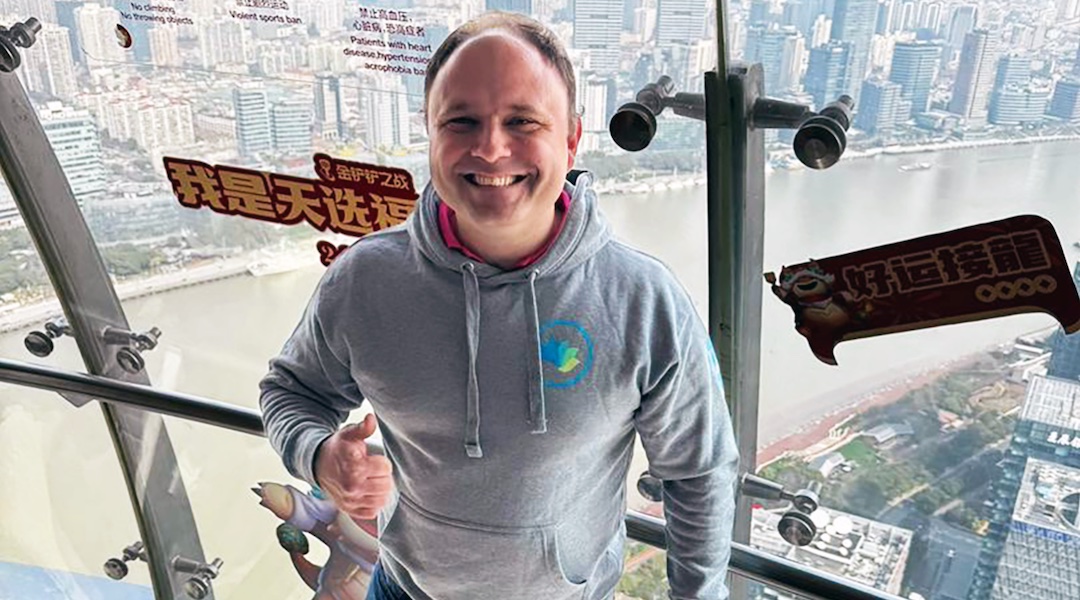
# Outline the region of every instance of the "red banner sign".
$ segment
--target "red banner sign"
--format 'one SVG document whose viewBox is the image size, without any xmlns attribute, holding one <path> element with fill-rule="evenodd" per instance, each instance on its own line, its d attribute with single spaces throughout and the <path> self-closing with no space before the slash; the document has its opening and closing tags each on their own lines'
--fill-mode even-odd
<svg viewBox="0 0 1080 600">
<path fill-rule="evenodd" d="M 814 355 L 827 364 L 837 364 L 832 350 L 841 341 L 1029 312 L 1045 312 L 1053 315 L 1068 333 L 1080 330 L 1080 298 L 1074 285 L 1056 232 L 1049 222 L 1038 216 L 1024 215 L 782 268 L 778 281 L 772 272 L 764 274 L 774 293 L 794 310 L 796 330 L 806 338 Z"/>
<path fill-rule="evenodd" d="M 317 180 L 222 165 L 209 165 L 198 161 L 169 157 L 163 158 L 167 176 L 180 203 L 191 208 L 207 207 L 214 212 L 289 225 L 305 222 L 318 230 L 360 237 L 402 223 L 412 211 L 418 196 L 411 175 L 403 169 L 359 163 L 333 158 L 324 154 L 316 154 L 314 158 Z M 346 248 L 321 241 L 318 247 L 323 264 L 327 265 Z"/>
</svg>

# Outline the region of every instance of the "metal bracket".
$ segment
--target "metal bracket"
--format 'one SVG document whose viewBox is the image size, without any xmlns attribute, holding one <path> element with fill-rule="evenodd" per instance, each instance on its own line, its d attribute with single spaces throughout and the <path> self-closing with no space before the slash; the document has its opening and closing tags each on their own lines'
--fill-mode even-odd
<svg viewBox="0 0 1080 600">
<path fill-rule="evenodd" d="M 17 23 L 10 28 L 0 26 L 0 72 L 12 72 L 20 66 L 22 58 L 19 48 L 28 48 L 36 42 L 36 35 L 41 29 L 40 22 L 35 18 L 31 17 L 22 23 Z"/>
<path fill-rule="evenodd" d="M 170 564 L 177 573 L 191 574 L 192 576 L 185 581 L 183 585 L 184 592 L 191 598 L 195 600 L 205 599 L 211 590 L 211 583 L 218 575 L 223 564 L 222 559 L 216 558 L 209 564 L 179 556 L 173 558 Z"/>
<path fill-rule="evenodd" d="M 103 339 L 107 345 L 118 345 L 122 346 L 117 352 L 116 359 L 121 368 L 130 373 L 139 373 L 145 366 L 145 361 L 139 352 L 151 350 L 157 346 L 161 332 L 159 328 L 153 326 L 148 332 L 138 333 L 107 325 L 102 331 Z"/>
<path fill-rule="evenodd" d="M 144 562 L 149 562 L 144 545 L 141 541 L 137 541 L 122 550 L 121 558 L 111 558 L 106 561 L 103 567 L 107 576 L 115 580 L 120 580 L 127 576 L 129 569 L 126 563 L 132 561 L 140 560 Z"/>
</svg>

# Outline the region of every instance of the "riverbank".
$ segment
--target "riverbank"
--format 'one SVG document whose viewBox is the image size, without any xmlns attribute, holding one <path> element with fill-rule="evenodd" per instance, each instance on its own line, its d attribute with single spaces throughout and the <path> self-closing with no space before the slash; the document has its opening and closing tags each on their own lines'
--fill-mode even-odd
<svg viewBox="0 0 1080 600">
<path fill-rule="evenodd" d="M 883 146 L 858 150 L 846 150 L 842 156 L 840 161 L 869 159 L 884 156 L 933 153 L 947 151 L 997 146 L 1020 145 L 1075 141 L 1080 141 L 1080 134 L 1070 134 L 1068 135 L 1038 136 L 1022 138 L 993 138 L 974 140 L 952 140 L 920 144 Z M 797 170 L 806 168 L 795 157 L 792 149 L 769 151 L 770 163 L 774 169 Z"/>
<path fill-rule="evenodd" d="M 204 284 L 234 277 L 251 276 L 249 268 L 256 254 L 215 260 L 187 267 L 181 270 L 115 281 L 114 285 L 118 298 L 123 301 L 149 296 L 191 286 Z M 0 306 L 0 334 L 26 327 L 41 326 L 45 321 L 62 315 L 62 309 L 57 298 L 53 298 L 36 303 L 23 306 Z M 314 249 L 304 249 L 304 254 L 308 255 L 314 253 Z M 296 257 L 290 255 L 281 258 L 288 261 Z"/>
</svg>

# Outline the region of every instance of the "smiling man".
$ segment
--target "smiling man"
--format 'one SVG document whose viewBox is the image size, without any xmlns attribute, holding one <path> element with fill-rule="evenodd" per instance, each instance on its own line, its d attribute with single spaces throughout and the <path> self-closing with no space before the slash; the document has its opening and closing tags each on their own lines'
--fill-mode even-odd
<svg viewBox="0 0 1080 600">
<path fill-rule="evenodd" d="M 454 31 L 431 58 L 424 90 L 432 178 L 405 225 L 364 237 L 331 265 L 296 329 L 261 384 L 261 404 L 270 440 L 292 474 L 320 487 L 344 510 L 360 520 L 379 516 L 381 552 L 368 599 L 507 600 L 611 599 L 622 571 L 626 480 L 637 435 L 648 455 L 651 474 L 662 480 L 669 552 L 667 562 L 672 599 L 724 599 L 738 460 L 718 367 L 708 336 L 687 294 L 663 264 L 614 240 L 600 212 L 589 173 L 567 182 L 582 130 L 574 109 L 574 72 L 559 41 L 541 24 L 519 15 L 488 13 Z M 341 427 L 350 410 L 370 401 L 385 443 L 386 457 L 369 455 L 363 441 L 375 430 L 375 419 Z"/>
</svg>

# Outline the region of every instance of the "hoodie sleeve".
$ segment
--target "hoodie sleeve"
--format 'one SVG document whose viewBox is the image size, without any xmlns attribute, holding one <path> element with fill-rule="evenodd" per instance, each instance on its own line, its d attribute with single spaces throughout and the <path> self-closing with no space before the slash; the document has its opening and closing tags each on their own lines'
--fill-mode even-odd
<svg viewBox="0 0 1080 600">
<path fill-rule="evenodd" d="M 289 474 L 315 485 L 314 461 L 317 448 L 345 421 L 349 412 L 362 404 L 363 397 L 350 372 L 348 350 L 333 334 L 333 325 L 327 325 L 326 318 L 334 313 L 326 299 L 333 296 L 331 279 L 328 275 L 320 284 L 304 312 L 301 320 L 279 355 L 270 361 L 269 372 L 260 383 L 260 406 L 266 431 L 272 446 L 281 456 Z"/>
<path fill-rule="evenodd" d="M 663 481 L 663 499 L 668 547 L 667 572 L 673 600 L 728 599 L 726 580 L 735 507 L 735 493 L 739 456 L 725 399 L 719 366 L 705 328 L 695 314 L 685 318 L 674 340 L 674 348 L 654 349 L 653 360 L 660 358 L 664 363 L 651 365 L 650 370 L 660 374 L 644 393 L 636 419 L 636 427 L 649 460 L 650 473 Z"/>
</svg>

